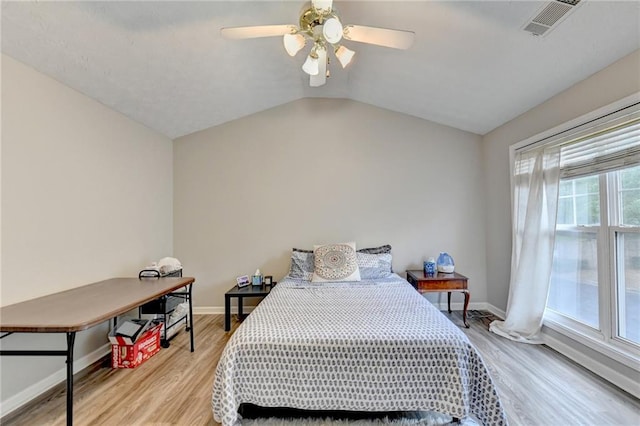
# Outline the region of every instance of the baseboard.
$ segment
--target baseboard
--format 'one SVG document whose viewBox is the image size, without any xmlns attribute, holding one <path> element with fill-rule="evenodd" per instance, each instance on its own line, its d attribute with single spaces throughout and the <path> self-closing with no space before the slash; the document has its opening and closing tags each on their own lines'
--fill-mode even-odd
<svg viewBox="0 0 640 426">
<path fill-rule="evenodd" d="M 0 401 L 0 418 L 3 418 L 38 397 L 52 388 L 62 383 L 66 382 L 66 367 L 64 367 L 42 380 L 32 385 L 3 401 Z M 75 374 L 90 366 L 110 354 L 111 348 L 111 344 L 106 344 L 83 357 L 78 359 L 74 359 L 74 374 Z M 66 365 L 62 361 L 61 365 Z"/>
<path fill-rule="evenodd" d="M 570 346 L 555 338 L 543 333 L 543 340 L 546 345 L 591 371 L 606 380 L 637 398 L 640 398 L 640 384 L 632 378 L 626 376 L 582 353 Z"/>
</svg>

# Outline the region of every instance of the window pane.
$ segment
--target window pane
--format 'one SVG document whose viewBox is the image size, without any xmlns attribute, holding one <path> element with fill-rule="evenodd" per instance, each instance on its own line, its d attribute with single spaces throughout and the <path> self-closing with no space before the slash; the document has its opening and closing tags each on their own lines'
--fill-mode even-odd
<svg viewBox="0 0 640 426">
<path fill-rule="evenodd" d="M 628 168 L 619 171 L 620 175 L 620 185 L 622 189 L 640 189 L 640 165 L 635 167 Z"/>
<path fill-rule="evenodd" d="M 640 226 L 640 189 L 636 189 L 634 190 L 623 190 L 620 194 L 622 207 L 621 224 L 626 225 L 631 225 Z"/>
<path fill-rule="evenodd" d="M 599 179 L 597 175 L 593 176 L 590 176 L 582 178 L 575 179 L 576 195 L 581 195 L 590 193 L 598 191 L 599 185 L 598 181 Z"/>
<path fill-rule="evenodd" d="M 599 225 L 599 198 L 597 193 L 593 194 L 576 196 L 576 217 L 577 225 Z"/>
<path fill-rule="evenodd" d="M 560 182 L 559 187 L 559 194 L 562 198 L 562 196 L 573 195 L 573 186 L 572 181 L 564 180 Z"/>
<path fill-rule="evenodd" d="M 547 307 L 564 315 L 571 317 L 592 327 L 599 328 L 598 289 L 597 246 L 596 234 L 592 232 L 564 231 L 557 230 L 554 256 Z"/>
<path fill-rule="evenodd" d="M 640 344 L 640 234 L 627 232 L 617 234 L 618 244 L 617 260 L 618 264 L 618 324 L 619 336 Z"/>
<path fill-rule="evenodd" d="M 590 176 L 569 180 L 564 180 L 560 182 L 560 192 L 558 208 L 558 218 L 557 223 L 563 225 L 599 225 L 600 211 L 599 182 L 599 176 Z"/>
<path fill-rule="evenodd" d="M 620 223 L 624 225 L 631 225 L 640 226 L 640 166 L 619 170 L 619 194 L 621 210 L 620 219 Z"/>
<path fill-rule="evenodd" d="M 563 225 L 574 225 L 573 210 L 573 198 L 560 197 L 558 203 L 558 212 L 557 223 Z"/>
</svg>

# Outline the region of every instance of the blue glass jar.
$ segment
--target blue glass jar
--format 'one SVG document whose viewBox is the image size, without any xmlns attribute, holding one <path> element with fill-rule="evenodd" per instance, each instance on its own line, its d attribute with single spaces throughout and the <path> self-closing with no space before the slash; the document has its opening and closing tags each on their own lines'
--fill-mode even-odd
<svg viewBox="0 0 640 426">
<path fill-rule="evenodd" d="M 454 262 L 452 258 L 449 254 L 445 252 L 441 252 L 437 260 L 437 268 L 438 272 L 445 273 L 454 273 Z"/>
</svg>

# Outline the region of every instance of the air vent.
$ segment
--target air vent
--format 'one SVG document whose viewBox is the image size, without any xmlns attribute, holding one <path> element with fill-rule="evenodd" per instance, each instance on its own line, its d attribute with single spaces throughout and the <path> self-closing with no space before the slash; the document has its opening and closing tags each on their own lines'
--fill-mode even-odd
<svg viewBox="0 0 640 426">
<path fill-rule="evenodd" d="M 522 29 L 536 36 L 546 35 L 551 29 L 556 27 L 562 20 L 566 19 L 567 15 L 577 7 L 581 0 L 554 0 L 544 5 L 533 18 L 526 22 Z"/>
<path fill-rule="evenodd" d="M 556 1 L 567 4 L 572 6 L 576 6 L 581 0 L 556 0 Z"/>
<path fill-rule="evenodd" d="M 531 22 L 523 29 L 526 31 L 530 32 L 534 35 L 543 35 L 549 28 L 550 27 L 542 25 L 532 22 Z"/>
</svg>

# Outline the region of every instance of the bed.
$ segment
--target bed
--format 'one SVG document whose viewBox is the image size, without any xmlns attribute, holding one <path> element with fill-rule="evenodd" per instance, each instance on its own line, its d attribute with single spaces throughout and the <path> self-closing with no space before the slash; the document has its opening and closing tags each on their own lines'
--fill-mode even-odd
<svg viewBox="0 0 640 426">
<path fill-rule="evenodd" d="M 265 407 L 288 407 L 307 410 L 388 411 L 436 411 L 460 419 L 471 417 L 485 425 L 506 425 L 507 421 L 491 377 L 478 352 L 462 331 L 418 293 L 408 282 L 394 272 L 382 278 L 364 278 L 358 282 L 330 282 L 316 283 L 304 278 L 285 277 L 238 328 L 228 342 L 219 361 L 214 379 L 212 401 L 214 419 L 226 426 L 240 423 L 238 409 L 243 402 Z"/>
</svg>

